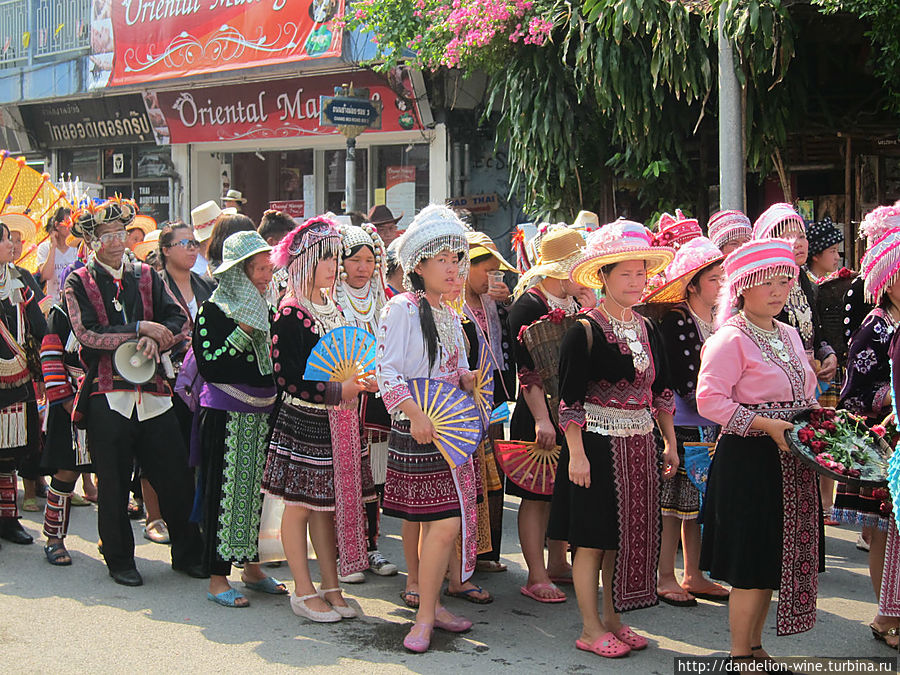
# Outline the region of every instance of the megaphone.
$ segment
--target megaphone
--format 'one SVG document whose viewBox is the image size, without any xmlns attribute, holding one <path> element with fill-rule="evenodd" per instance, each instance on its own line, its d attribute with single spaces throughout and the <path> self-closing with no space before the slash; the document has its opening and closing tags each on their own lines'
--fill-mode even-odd
<svg viewBox="0 0 900 675">
<path fill-rule="evenodd" d="M 142 385 L 151 381 L 156 374 L 157 364 L 154 360 L 146 357 L 143 352 L 137 349 L 138 340 L 130 340 L 120 345 L 113 354 L 113 364 L 119 375 L 132 384 Z"/>
</svg>

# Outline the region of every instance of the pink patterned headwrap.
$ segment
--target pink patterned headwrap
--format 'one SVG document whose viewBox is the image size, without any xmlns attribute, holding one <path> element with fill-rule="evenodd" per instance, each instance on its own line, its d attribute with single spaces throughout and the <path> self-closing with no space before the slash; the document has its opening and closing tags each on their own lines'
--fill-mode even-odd
<svg viewBox="0 0 900 675">
<path fill-rule="evenodd" d="M 702 235 L 702 231 L 697 220 L 692 218 L 687 218 L 680 209 L 676 209 L 675 217 L 667 213 L 663 213 L 658 223 L 656 232 L 653 238 L 653 245 L 658 246 L 666 246 L 676 249 L 697 237 Z"/>
<path fill-rule="evenodd" d="M 317 216 L 310 219 L 287 234 L 274 248 L 270 259 L 276 267 L 287 269 L 289 294 L 296 296 L 303 293 L 304 288 L 312 283 L 317 263 L 321 260 L 328 257 L 338 258 L 341 250 L 341 236 L 335 224 L 325 216 Z"/>
<path fill-rule="evenodd" d="M 880 206 L 866 214 L 859 228 L 860 237 L 865 237 L 867 241 L 867 247 L 870 247 L 888 231 L 895 228 L 900 228 L 900 200 L 892 206 Z"/>
<path fill-rule="evenodd" d="M 874 304 L 879 302 L 885 290 L 900 278 L 900 229 L 891 229 L 884 233 L 866 252 L 861 263 L 861 273 L 864 278 L 864 294 L 867 301 Z"/>
<path fill-rule="evenodd" d="M 796 263 L 791 242 L 781 239 L 768 238 L 752 240 L 742 245 L 726 257 L 723 265 L 726 276 L 726 283 L 722 286 L 718 306 L 717 325 L 721 326 L 735 311 L 739 297 L 745 290 L 759 285 L 777 276 L 786 276 L 796 281 L 799 273 L 799 268 Z"/>
<path fill-rule="evenodd" d="M 790 231 L 805 232 L 805 224 L 802 218 L 790 203 L 777 203 L 772 205 L 762 213 L 753 225 L 752 234 L 752 239 L 763 239 L 783 237 Z"/>
<path fill-rule="evenodd" d="M 752 234 L 751 222 L 745 214 L 737 210 L 723 210 L 715 213 L 710 217 L 707 227 L 709 239 L 720 249 L 730 242 L 743 239 L 747 240 L 751 238 Z"/>
</svg>

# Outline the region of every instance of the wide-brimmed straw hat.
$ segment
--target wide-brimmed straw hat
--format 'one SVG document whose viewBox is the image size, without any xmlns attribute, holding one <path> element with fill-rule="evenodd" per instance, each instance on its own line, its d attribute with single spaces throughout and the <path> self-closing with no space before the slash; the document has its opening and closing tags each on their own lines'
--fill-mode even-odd
<svg viewBox="0 0 900 675">
<path fill-rule="evenodd" d="M 229 269 L 259 253 L 272 252 L 272 247 L 255 231 L 239 231 L 226 238 L 223 244 L 223 261 L 212 274 L 219 276 Z"/>
<path fill-rule="evenodd" d="M 650 231 L 641 224 L 631 221 L 620 219 L 603 227 L 588 237 L 584 259 L 573 266 L 569 277 L 576 283 L 591 288 L 601 288 L 602 282 L 598 271 L 605 266 L 631 260 L 645 260 L 648 278 L 664 269 L 673 259 L 675 252 L 672 248 L 653 245 Z"/>
<path fill-rule="evenodd" d="M 752 229 L 752 239 L 762 239 L 783 237 L 788 231 L 793 230 L 805 232 L 805 224 L 803 219 L 790 203 L 775 203 L 763 212 L 755 222 Z"/>
<path fill-rule="evenodd" d="M 28 215 L 20 211 L 20 208 L 10 207 L 10 209 L 0 214 L 0 222 L 6 225 L 11 232 L 16 231 L 21 234 L 24 251 L 29 245 L 35 238 L 39 229 L 39 225 Z"/>
<path fill-rule="evenodd" d="M 513 272 L 518 272 L 518 270 L 505 260 L 499 251 L 496 245 L 490 237 L 483 232 L 473 231 L 467 231 L 465 236 L 469 245 L 469 254 L 470 260 L 486 254 L 493 256 L 499 263 L 502 270 Z"/>
<path fill-rule="evenodd" d="M 666 283 L 644 298 L 644 302 L 667 303 L 674 303 L 684 301 L 687 295 L 687 287 L 697 274 L 708 267 L 724 260 L 724 256 L 719 249 L 710 239 L 701 236 L 693 239 L 678 249 L 673 260 L 666 269 Z"/>
<path fill-rule="evenodd" d="M 146 235 L 143 241 L 140 242 L 135 245 L 132 251 L 137 258 L 142 261 L 145 261 L 150 252 L 157 249 L 159 237 L 161 232 L 160 230 L 153 230 Z"/>
<path fill-rule="evenodd" d="M 141 214 L 135 216 L 133 221 L 126 228 L 126 230 L 139 229 L 143 231 L 145 236 L 157 229 L 157 223 L 153 218 L 147 215 L 139 215 Z"/>
<path fill-rule="evenodd" d="M 576 229 L 581 229 L 588 233 L 598 230 L 600 227 L 599 216 L 595 213 L 590 211 L 582 210 L 577 215 L 572 227 Z"/>
<path fill-rule="evenodd" d="M 538 258 L 536 264 L 531 267 L 522 275 L 516 289 L 516 295 L 525 290 L 532 281 L 538 277 L 544 277 L 560 279 L 568 279 L 573 266 L 583 258 L 584 254 L 585 239 L 579 231 L 565 227 L 557 227 L 549 230 L 541 239 Z"/>
</svg>

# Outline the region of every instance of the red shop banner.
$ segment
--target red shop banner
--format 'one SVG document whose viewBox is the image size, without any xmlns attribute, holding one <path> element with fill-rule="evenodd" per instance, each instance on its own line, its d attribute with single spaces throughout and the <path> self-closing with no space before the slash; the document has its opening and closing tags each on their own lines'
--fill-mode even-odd
<svg viewBox="0 0 900 675">
<path fill-rule="evenodd" d="M 381 100 L 383 107 L 381 132 L 421 129 L 407 77 L 402 78 L 407 85 L 406 94 L 398 94 L 383 80 L 370 71 L 360 71 L 340 76 L 320 76 L 246 84 L 239 87 L 229 86 L 154 92 L 144 97 L 152 119 L 164 118 L 170 143 L 213 142 L 339 134 L 335 127 L 319 127 L 319 96 L 333 96 L 335 86 L 351 82 L 355 88 L 368 88 L 371 100 Z"/>
<path fill-rule="evenodd" d="M 341 55 L 342 29 L 335 25 L 335 19 L 343 16 L 344 0 L 93 0 L 91 26 L 90 88 L 140 83 L 207 73 Z"/>
</svg>

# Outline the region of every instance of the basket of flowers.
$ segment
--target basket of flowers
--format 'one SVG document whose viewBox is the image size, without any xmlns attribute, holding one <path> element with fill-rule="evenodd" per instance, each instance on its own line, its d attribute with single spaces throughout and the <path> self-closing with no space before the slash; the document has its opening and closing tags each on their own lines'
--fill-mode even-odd
<svg viewBox="0 0 900 675">
<path fill-rule="evenodd" d="M 885 430 L 881 425 L 869 428 L 862 418 L 844 410 L 837 411 L 830 408 L 815 408 L 798 414 L 793 420 L 793 428 L 785 432 L 789 447 L 800 460 L 824 476 L 855 486 L 868 487 L 883 487 L 887 485 L 888 460 L 892 450 L 884 438 Z"/>
</svg>

